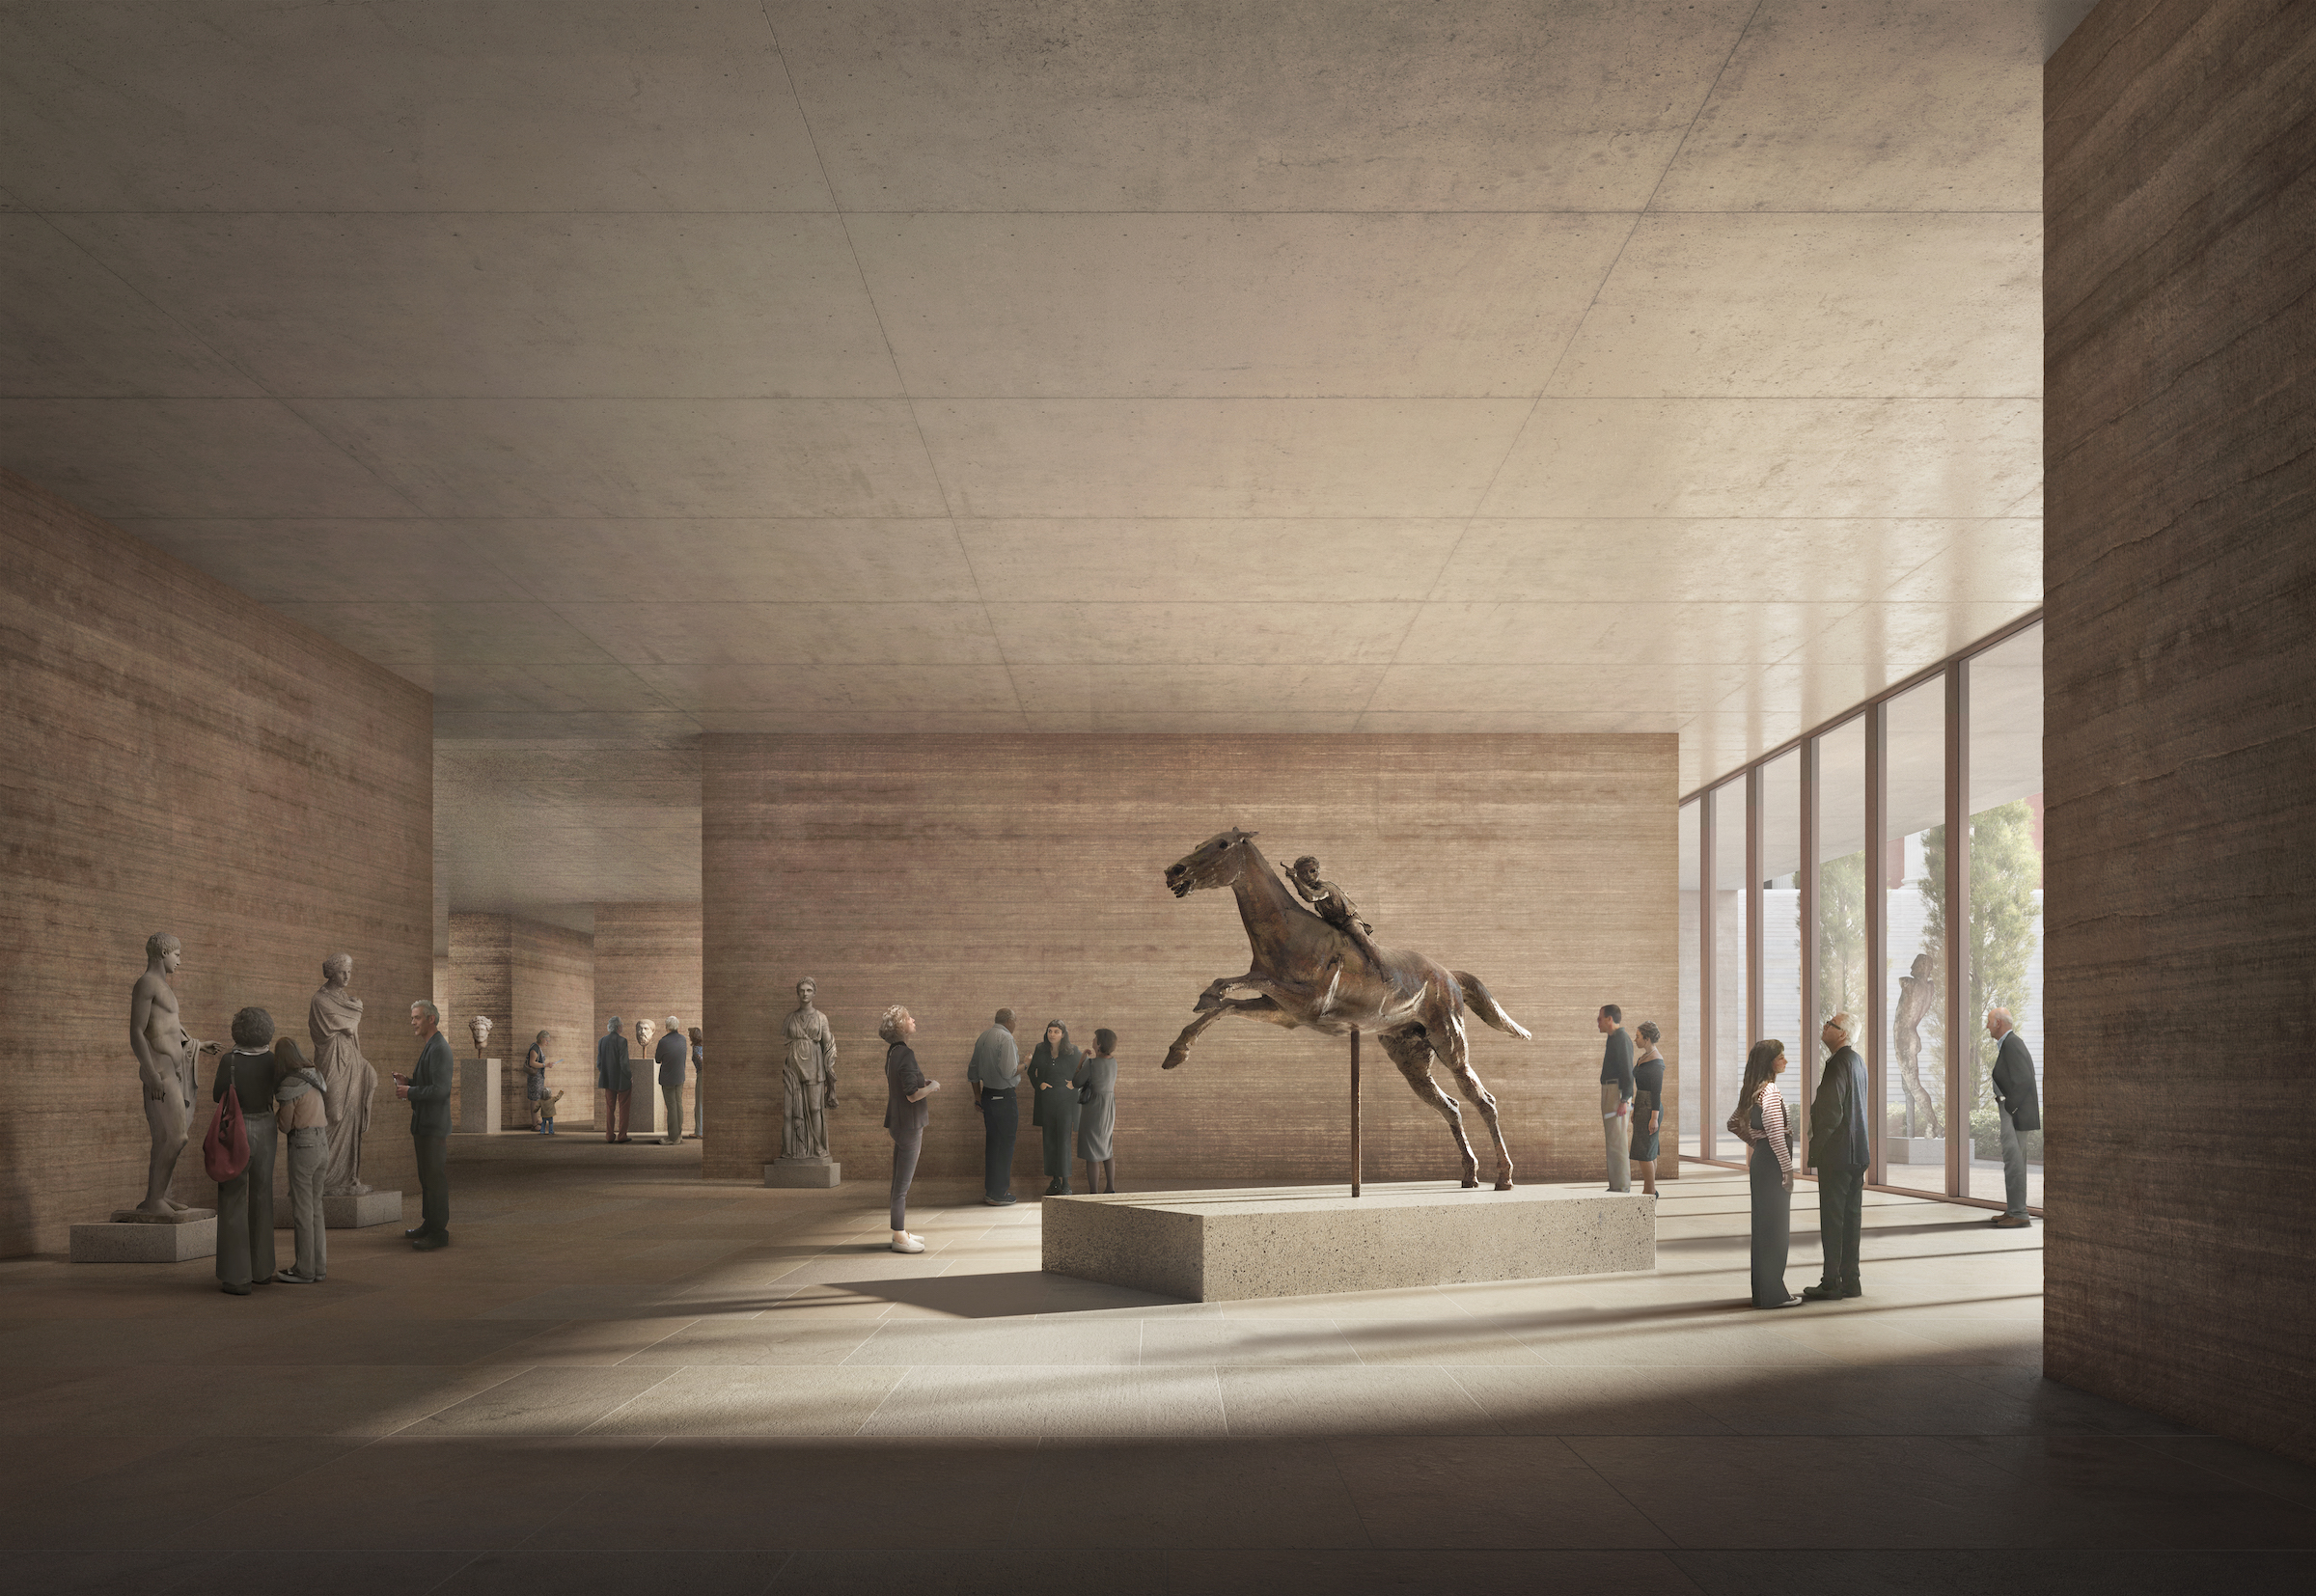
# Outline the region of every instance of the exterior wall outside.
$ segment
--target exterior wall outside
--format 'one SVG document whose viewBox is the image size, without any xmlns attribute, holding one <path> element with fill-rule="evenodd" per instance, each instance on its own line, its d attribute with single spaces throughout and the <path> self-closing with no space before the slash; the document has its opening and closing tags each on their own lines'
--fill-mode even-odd
<svg viewBox="0 0 2316 1596">
<path fill-rule="evenodd" d="M 488 1015 L 494 1024 L 489 1052 L 501 1059 L 501 1125 L 510 1130 L 531 1125 L 522 1060 L 537 1031 L 551 1031 L 550 1056 L 559 1061 L 549 1076 L 549 1085 L 567 1092 L 558 1114 L 558 1126 L 593 1124 L 593 1042 L 588 1031 L 593 1001 L 593 940 L 585 934 L 510 915 L 461 912 L 451 915 L 450 1004 L 445 1010 L 445 1032 L 460 1058 L 473 1054 L 468 1023 L 477 1014 Z"/>
<path fill-rule="evenodd" d="M 1348 1177 L 1346 1043 L 1233 1018 L 1207 1031 L 1181 1070 L 1163 1074 L 1158 1062 L 1208 981 L 1248 969 L 1247 939 L 1227 891 L 1172 898 L 1161 870 L 1227 825 L 1251 828 L 1274 864 L 1312 852 L 1362 906 L 1386 946 L 1408 946 L 1480 977 L 1537 1039 L 1528 1044 L 1472 1022 L 1474 1068 L 1500 1100 L 1518 1180 L 1569 1181 L 1602 1177 L 1596 1006 L 1617 1001 L 1631 1023 L 1657 1018 L 1668 1057 L 1680 1058 L 1675 965 L 1677 745 L 1673 736 L 705 736 L 703 758 L 706 1031 L 735 1073 L 706 1149 L 707 1175 L 754 1179 L 780 1142 L 779 1027 L 795 978 L 812 974 L 839 1036 L 841 1107 L 831 1115 L 832 1147 L 851 1179 L 880 1179 L 889 1163 L 876 1020 L 887 1004 L 906 1003 L 920 1021 L 917 1054 L 941 1082 L 920 1169 L 927 1178 L 978 1174 L 982 1138 L 963 1071 L 974 1039 L 1000 1005 L 1015 1010 L 1025 1059 L 1046 1020 L 1062 1017 L 1082 1044 L 1102 1025 L 1120 1034 L 1117 1170 L 1129 1181 L 1331 1181 Z M 1415 1098 L 1371 1038 L 1365 1049 L 1365 1173 L 1374 1180 L 1452 1178 L 1458 1166 L 1442 1118 Z M 1034 1178 L 1040 1153 L 1025 1109 L 1016 1177 Z M 1664 1144 L 1675 1146 L 1682 1107 L 1675 1096 Z"/>
<path fill-rule="evenodd" d="M 175 983 L 188 1032 L 227 1042 L 234 1010 L 261 1004 L 304 1047 L 306 1005 L 333 950 L 355 957 L 354 992 L 367 1002 L 364 1047 L 381 1076 L 363 1165 L 370 1184 L 415 1191 L 406 1115 L 385 1077 L 415 1058 L 403 1014 L 431 986 L 431 697 L 421 689 L 8 473 L 0 472 L 0 723 L 13 755 L 3 771 L 6 883 L 0 893 L 0 1010 L 12 1018 L 0 1049 L 11 1112 L 0 1117 L 0 1254 L 63 1251 L 69 1227 L 141 1199 L 150 1142 L 125 1017 L 149 933 L 179 936 L 186 955 Z M 195 1140 L 176 1168 L 177 1200 L 213 1207 L 197 1141 L 208 1124 L 213 1059 L 203 1061 Z"/>
<path fill-rule="evenodd" d="M 699 902 L 595 904 L 593 1022 L 584 1049 L 586 1074 L 572 1077 L 592 1087 L 593 1046 L 614 1014 L 624 1020 L 633 1050 L 633 1025 L 638 1018 L 649 1017 L 657 1028 L 673 1013 L 687 1027 L 702 1026 L 703 952 L 703 909 Z M 636 1094 L 656 1090 L 656 1065 L 639 1054 L 632 1068 Z M 687 1072 L 682 1110 L 687 1133 L 692 1123 L 695 1072 Z M 710 1037 L 710 1070 L 715 1058 Z M 599 1103 L 602 1094 L 590 1091 Z"/>
<path fill-rule="evenodd" d="M 2309 949 L 2316 945 L 2316 897 L 2305 889 L 2316 820 L 2316 298 L 2308 294 L 2309 216 L 2316 207 L 2316 13 L 2254 0 L 2105 0 L 2046 67 L 2047 639 L 2047 1003 L 2053 1046 L 2047 1114 L 2046 1370 L 2054 1379 L 2316 1462 L 2316 1360 L 2298 1306 L 2316 1283 L 2316 1194 L 2306 1178 L 2316 1093 Z"/>
</svg>

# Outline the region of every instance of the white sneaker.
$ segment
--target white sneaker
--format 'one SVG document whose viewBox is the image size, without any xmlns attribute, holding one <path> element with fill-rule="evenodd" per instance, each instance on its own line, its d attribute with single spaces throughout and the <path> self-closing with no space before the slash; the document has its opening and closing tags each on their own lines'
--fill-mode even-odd
<svg viewBox="0 0 2316 1596">
<path fill-rule="evenodd" d="M 894 1241 L 891 1245 L 891 1251 L 902 1253 L 921 1253 L 926 1251 L 923 1239 L 911 1233 L 904 1233 L 902 1239 Z"/>
</svg>

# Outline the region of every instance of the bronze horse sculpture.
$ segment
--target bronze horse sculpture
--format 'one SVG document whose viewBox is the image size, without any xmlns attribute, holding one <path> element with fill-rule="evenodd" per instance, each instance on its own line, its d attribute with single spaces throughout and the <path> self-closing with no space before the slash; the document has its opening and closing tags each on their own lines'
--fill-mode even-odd
<svg viewBox="0 0 2316 1596">
<path fill-rule="evenodd" d="M 1512 1165 L 1499 1124 L 1497 1102 L 1471 1069 L 1464 1018 L 1467 1007 L 1496 1030 L 1526 1039 L 1531 1034 L 1506 1014 L 1478 978 L 1406 949 L 1378 949 L 1373 959 L 1344 931 L 1304 907 L 1252 842 L 1254 833 L 1232 829 L 1210 839 L 1165 871 L 1165 883 L 1178 899 L 1197 890 L 1228 886 L 1235 895 L 1254 956 L 1247 975 L 1212 981 L 1195 1004 L 1200 1016 L 1184 1029 L 1167 1053 L 1163 1068 L 1176 1068 L 1201 1032 L 1225 1015 L 1242 1015 L 1289 1029 L 1307 1027 L 1336 1036 L 1357 1028 L 1373 1032 L 1415 1092 L 1446 1118 L 1461 1154 L 1463 1187 L 1477 1187 L 1477 1161 L 1457 1107 L 1430 1074 L 1434 1058 L 1445 1063 L 1488 1126 L 1498 1159 L 1495 1190 L 1512 1190 Z"/>
</svg>

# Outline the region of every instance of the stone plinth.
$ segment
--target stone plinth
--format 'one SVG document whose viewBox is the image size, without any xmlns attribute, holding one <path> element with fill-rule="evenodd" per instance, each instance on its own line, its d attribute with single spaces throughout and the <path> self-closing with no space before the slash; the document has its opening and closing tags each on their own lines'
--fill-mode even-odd
<svg viewBox="0 0 2316 1596">
<path fill-rule="evenodd" d="M 665 1137 L 664 1103 L 656 1079 L 655 1068 L 647 1062 L 646 1066 L 636 1068 L 633 1073 L 634 1085 L 631 1092 L 629 1121 L 629 1135 L 639 1140 L 648 1137 L 656 1139 Z"/>
<path fill-rule="evenodd" d="M 69 1255 L 72 1262 L 114 1263 L 176 1263 L 216 1255 L 216 1220 L 212 1210 L 194 1209 L 171 1218 L 138 1215 L 134 1219 L 70 1225 Z"/>
<path fill-rule="evenodd" d="M 458 1061 L 458 1112 L 453 1133 L 461 1135 L 497 1134 L 502 1130 L 502 1059 L 462 1057 Z"/>
<path fill-rule="evenodd" d="M 1042 1198 L 1042 1266 L 1047 1271 L 1186 1299 L 1222 1301 L 1646 1270 L 1654 1268 L 1654 1197 L 1537 1186 L 1503 1193 L 1443 1182 L 1371 1185 L 1356 1199 L 1340 1185 Z"/>
<path fill-rule="evenodd" d="M 764 1164 L 763 1169 L 763 1184 L 768 1187 L 784 1188 L 829 1189 L 841 1185 L 841 1161 L 815 1162 L 785 1160 Z"/>
</svg>

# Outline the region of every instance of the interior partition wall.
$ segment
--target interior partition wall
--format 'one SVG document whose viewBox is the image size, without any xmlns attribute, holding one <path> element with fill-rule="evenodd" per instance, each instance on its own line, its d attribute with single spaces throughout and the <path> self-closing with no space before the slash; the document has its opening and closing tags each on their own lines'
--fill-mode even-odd
<svg viewBox="0 0 2316 1596">
<path fill-rule="evenodd" d="M 2042 623 L 2032 614 L 1690 796 L 1681 807 L 1681 1000 L 1684 1033 L 1699 1041 L 1681 1060 L 1684 1096 L 1703 1109 L 1681 1141 L 1684 1156 L 1734 1165 L 1743 1155 L 1725 1131 L 1750 1045 L 1767 1036 L 1783 1042 L 1792 1062 L 1781 1082 L 1797 1113 L 1814 1096 L 1824 1022 L 1842 1014 L 1868 1069 L 1874 1186 L 1999 1206 L 2005 1191 L 1999 1122 L 1988 1081 L 1997 1046 L 1985 1024 L 1990 1008 L 2008 1009 L 2042 1076 Z M 2041 1136 L 2022 1136 L 2031 1208 L 2042 1210 Z"/>
</svg>

